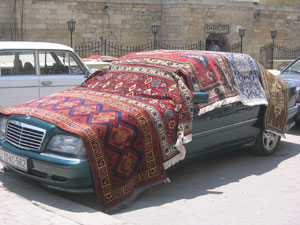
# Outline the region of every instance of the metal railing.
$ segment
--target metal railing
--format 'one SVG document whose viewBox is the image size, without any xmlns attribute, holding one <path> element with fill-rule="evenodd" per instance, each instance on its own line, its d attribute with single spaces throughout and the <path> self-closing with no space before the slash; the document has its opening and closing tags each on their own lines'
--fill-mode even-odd
<svg viewBox="0 0 300 225">
<path fill-rule="evenodd" d="M 124 46 L 119 44 L 113 43 L 105 39 L 100 41 L 93 43 L 75 47 L 75 51 L 80 57 L 84 58 L 88 57 L 92 55 L 108 55 L 114 57 L 120 57 L 120 56 L 134 52 L 137 52 L 151 50 L 153 49 L 153 44 L 152 42 L 140 45 L 132 46 Z"/>
<path fill-rule="evenodd" d="M 159 48 L 157 49 L 174 50 L 205 50 L 205 46 L 201 40 L 198 41 L 198 42 L 187 45 L 179 46 L 175 46 L 169 45 L 165 43 L 162 43 L 158 42 L 157 47 Z"/>
<path fill-rule="evenodd" d="M 272 42 L 264 46 L 260 48 L 259 55 L 259 61 L 265 68 L 272 69 L 273 62 L 276 60 L 293 60 L 300 56 L 300 46 L 295 48 L 291 48 L 279 45 L 280 44 L 274 43 L 274 47 Z"/>
<path fill-rule="evenodd" d="M 240 53 L 241 51 L 241 46 L 242 48 L 241 42 L 239 42 L 234 44 L 233 44 L 229 46 L 227 46 L 229 47 L 224 50 L 227 52 L 231 52 Z"/>
<path fill-rule="evenodd" d="M 86 58 L 92 55 L 106 55 L 114 57 L 119 57 L 123 55 L 135 52 L 147 51 L 154 50 L 154 42 L 151 42 L 139 45 L 131 46 L 125 46 L 111 42 L 106 39 L 101 39 L 100 41 L 93 43 L 75 47 L 75 50 L 80 57 Z M 196 42 L 188 45 L 176 46 L 171 45 L 161 42 L 157 42 L 156 45 L 157 49 L 174 50 L 205 50 L 207 46 L 205 45 L 203 41 L 200 40 Z M 232 45 L 225 49 L 225 51 L 230 52 L 240 52 L 241 43 L 237 43 Z"/>
</svg>

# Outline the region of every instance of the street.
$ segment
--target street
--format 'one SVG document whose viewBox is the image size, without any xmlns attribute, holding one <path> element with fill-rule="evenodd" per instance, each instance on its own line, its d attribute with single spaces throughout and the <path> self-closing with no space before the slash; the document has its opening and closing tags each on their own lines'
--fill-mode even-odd
<svg viewBox="0 0 300 225">
<path fill-rule="evenodd" d="M 11 198 L 22 199 L 39 209 L 38 213 L 46 214 L 50 212 L 60 218 L 49 224 L 53 224 L 57 221 L 67 224 L 95 224 L 114 224 L 137 224 L 141 225 L 154 224 L 216 224 L 271 225 L 300 224 L 300 176 L 299 172 L 300 168 L 300 128 L 299 124 L 283 138 L 278 151 L 274 155 L 267 157 L 254 156 L 244 150 L 207 159 L 201 159 L 170 170 L 168 173 L 171 183 L 158 185 L 142 193 L 135 202 L 117 213 L 108 216 L 98 211 L 99 207 L 95 194 L 77 195 L 54 192 L 46 190 L 39 185 L 20 178 L 13 174 L 0 172 L 0 196 L 5 198 L 9 194 Z M 3 201 L 0 205 L 0 224 L 8 224 L 7 207 Z M 19 213 L 10 213 L 11 217 L 20 224 L 26 223 L 31 224 L 31 216 L 24 220 L 18 220 Z M 20 205 L 14 205 L 17 212 L 21 212 Z M 109 222 L 105 223 L 99 218 L 106 217 Z"/>
</svg>

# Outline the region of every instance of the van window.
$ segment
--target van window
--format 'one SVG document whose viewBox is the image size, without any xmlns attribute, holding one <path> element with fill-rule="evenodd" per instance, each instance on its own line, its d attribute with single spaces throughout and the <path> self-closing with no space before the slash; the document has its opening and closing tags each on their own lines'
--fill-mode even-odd
<svg viewBox="0 0 300 225">
<path fill-rule="evenodd" d="M 32 51 L 26 51 L 22 52 L 16 51 L 7 51 L 3 52 L 0 52 L 0 76 L 4 76 L 25 75 L 35 75 L 35 71 L 34 52 Z"/>
<path fill-rule="evenodd" d="M 83 71 L 79 65 L 75 60 L 72 54 L 68 52 L 62 51 L 45 51 L 43 52 L 39 52 L 39 56 L 40 72 L 41 75 L 62 75 L 60 74 L 69 75 L 83 75 Z"/>
</svg>

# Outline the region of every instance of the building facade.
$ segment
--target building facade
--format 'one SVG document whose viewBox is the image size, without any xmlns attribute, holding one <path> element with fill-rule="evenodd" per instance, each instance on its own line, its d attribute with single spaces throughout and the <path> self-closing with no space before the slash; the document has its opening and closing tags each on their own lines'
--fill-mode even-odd
<svg viewBox="0 0 300 225">
<path fill-rule="evenodd" d="M 70 33 L 67 28 L 67 20 L 72 19 L 76 20 L 76 26 L 73 35 L 73 46 L 95 42 L 101 38 L 105 38 L 115 43 L 126 45 L 142 44 L 154 40 L 150 25 L 155 22 L 160 25 L 157 40 L 172 45 L 185 45 L 194 43 L 200 40 L 207 44 L 215 41 L 223 49 L 240 41 L 238 30 L 242 27 L 247 30 L 243 39 L 243 51 L 256 58 L 259 52 L 259 48 L 272 41 L 270 31 L 275 28 L 278 33 L 276 39 L 277 43 L 290 47 L 298 46 L 300 33 L 300 0 L 264 0 L 258 1 L 214 0 L 92 0 L 3 0 L 0 4 L 0 40 L 50 41 L 70 45 Z"/>
</svg>

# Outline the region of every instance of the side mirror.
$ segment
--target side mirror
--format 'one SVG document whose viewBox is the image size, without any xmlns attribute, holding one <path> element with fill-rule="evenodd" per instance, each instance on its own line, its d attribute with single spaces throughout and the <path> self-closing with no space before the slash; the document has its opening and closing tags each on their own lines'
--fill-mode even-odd
<svg viewBox="0 0 300 225">
<path fill-rule="evenodd" d="M 209 97 L 207 92 L 193 92 L 194 96 L 193 100 L 194 104 L 204 103 L 208 103 L 208 101 Z"/>
</svg>

